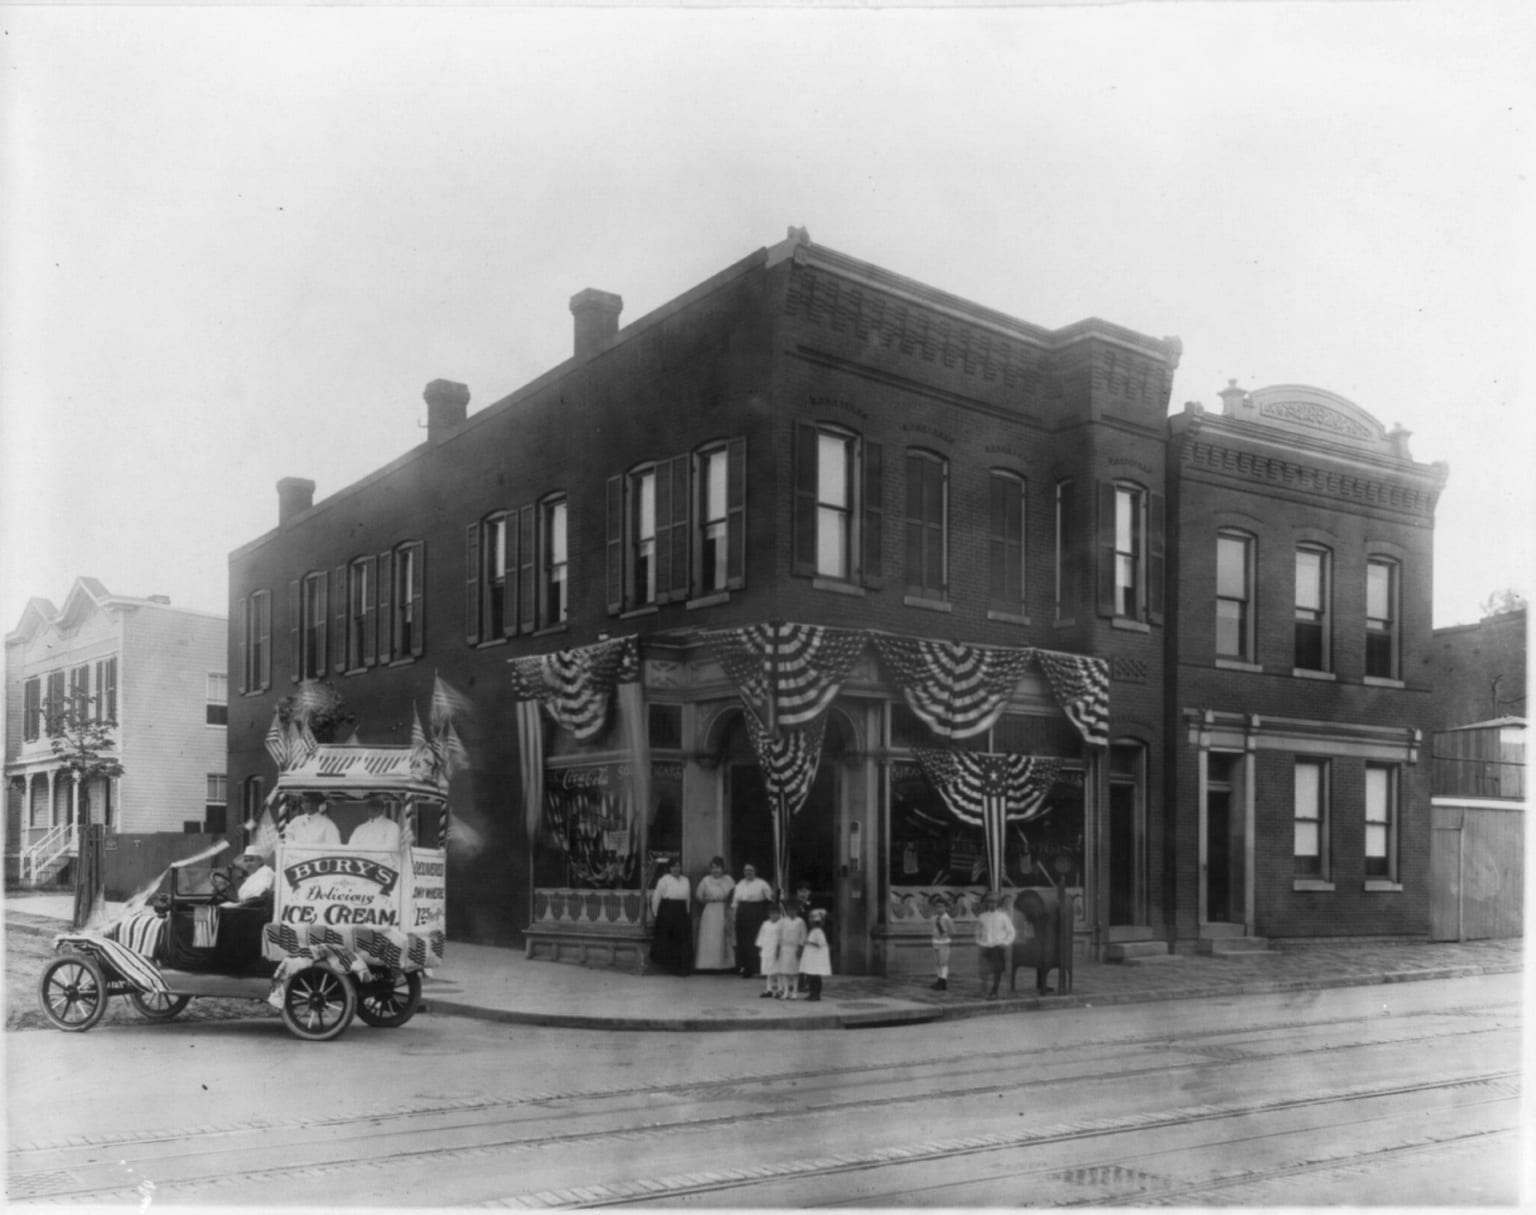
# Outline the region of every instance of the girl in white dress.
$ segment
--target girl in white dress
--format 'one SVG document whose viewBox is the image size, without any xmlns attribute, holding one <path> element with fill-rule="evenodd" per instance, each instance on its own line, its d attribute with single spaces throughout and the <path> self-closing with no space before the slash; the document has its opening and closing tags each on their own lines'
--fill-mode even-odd
<svg viewBox="0 0 1536 1215">
<path fill-rule="evenodd" d="M 799 978 L 800 956 L 807 937 L 806 923 L 798 914 L 786 913 L 780 921 L 780 935 L 777 967 L 781 998 L 792 1000 L 796 999 Z"/>
<path fill-rule="evenodd" d="M 764 978 L 764 989 L 759 998 L 770 998 L 779 994 L 778 958 L 781 928 L 783 921 L 780 909 L 777 904 L 771 906 L 768 919 L 763 922 L 758 931 L 756 942 L 759 958 L 760 971 Z"/>
<path fill-rule="evenodd" d="M 807 976 L 809 990 L 808 1001 L 821 1001 L 822 978 L 831 975 L 830 952 L 824 929 L 826 914 L 824 910 L 817 909 L 810 912 L 810 929 L 806 939 L 800 966 L 802 974 Z"/>
</svg>

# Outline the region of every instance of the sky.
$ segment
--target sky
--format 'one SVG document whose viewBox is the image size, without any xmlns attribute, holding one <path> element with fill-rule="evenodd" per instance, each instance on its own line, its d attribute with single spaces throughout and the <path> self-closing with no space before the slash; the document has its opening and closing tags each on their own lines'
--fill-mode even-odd
<svg viewBox="0 0 1536 1215">
<path fill-rule="evenodd" d="M 1413 457 L 1451 466 L 1436 518 L 1434 624 L 1471 621 L 1495 589 L 1532 590 L 1536 507 L 1532 194 L 1536 24 L 1521 4 L 1148 2 L 1060 7 L 543 8 L 0 6 L 0 632 L 15 629 L 31 596 L 61 601 L 82 574 L 123 595 L 167 594 L 178 605 L 226 612 L 227 554 L 276 525 L 279 478 L 310 477 L 321 500 L 423 441 L 425 383 L 441 377 L 469 384 L 473 414 L 570 355 L 569 296 L 588 286 L 620 293 L 630 322 L 798 225 L 816 242 L 1038 325 L 1055 328 L 1091 315 L 1184 343 L 1170 408 L 1194 399 L 1215 411 L 1222 387 L 1299 383 L 1323 387 L 1412 432 Z"/>
</svg>

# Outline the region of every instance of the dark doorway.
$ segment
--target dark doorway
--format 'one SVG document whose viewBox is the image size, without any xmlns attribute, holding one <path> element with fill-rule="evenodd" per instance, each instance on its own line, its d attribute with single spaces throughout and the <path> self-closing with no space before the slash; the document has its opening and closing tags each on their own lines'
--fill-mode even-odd
<svg viewBox="0 0 1536 1215">
<path fill-rule="evenodd" d="M 1231 790 L 1212 788 L 1208 791 L 1206 820 L 1207 824 L 1206 841 L 1207 857 L 1206 886 L 1208 922 L 1231 922 L 1233 918 L 1231 905 L 1232 877 L 1229 860 L 1231 845 L 1231 828 L 1230 824 Z"/>
<path fill-rule="evenodd" d="M 1112 782 L 1109 791 L 1109 911 L 1111 925 L 1133 925 L 1137 923 L 1136 824 L 1136 789 L 1134 785 Z"/>
</svg>

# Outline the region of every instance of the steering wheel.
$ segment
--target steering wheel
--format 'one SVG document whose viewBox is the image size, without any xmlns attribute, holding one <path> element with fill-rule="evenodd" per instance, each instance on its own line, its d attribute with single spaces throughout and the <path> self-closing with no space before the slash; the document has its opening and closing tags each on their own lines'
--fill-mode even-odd
<svg viewBox="0 0 1536 1215">
<path fill-rule="evenodd" d="M 226 870 L 214 870 L 210 876 L 210 885 L 213 893 L 220 901 L 229 902 L 238 902 L 237 893 L 238 888 L 236 882 Z"/>
</svg>

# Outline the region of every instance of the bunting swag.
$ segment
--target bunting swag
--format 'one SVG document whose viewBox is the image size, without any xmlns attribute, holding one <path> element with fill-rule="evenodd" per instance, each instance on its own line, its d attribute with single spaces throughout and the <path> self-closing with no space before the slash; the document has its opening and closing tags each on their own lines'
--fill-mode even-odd
<svg viewBox="0 0 1536 1215">
<path fill-rule="evenodd" d="M 744 704 L 770 732 L 803 726 L 820 716 L 831 703 L 867 640 L 863 632 L 783 622 L 773 622 L 717 632 L 705 638 L 709 647 L 736 688 Z"/>
<path fill-rule="evenodd" d="M 589 743 L 601 733 L 607 721 L 610 700 L 616 684 L 638 682 L 640 671 L 638 642 L 634 636 L 539 656 L 511 660 L 513 692 L 518 699 L 538 701 L 558 724 L 572 731 L 579 740 Z"/>
<path fill-rule="evenodd" d="M 759 761 L 767 791 L 774 832 L 776 889 L 782 893 L 787 888 L 788 868 L 789 820 L 805 804 L 819 764 L 826 722 L 824 713 L 801 729 L 783 731 L 776 736 L 770 733 L 749 707 L 744 713 L 750 740 Z"/>
<path fill-rule="evenodd" d="M 1078 729 L 1087 743 L 1094 746 L 1107 746 L 1109 740 L 1108 665 L 1104 660 L 1078 655 L 1041 650 L 1037 652 L 1037 658 L 1057 700 L 1066 715 Z"/>
<path fill-rule="evenodd" d="M 898 682 L 911 709 L 938 736 L 960 740 L 988 731 L 1002 713 L 1011 692 L 1029 669 L 1035 651 L 965 645 L 953 642 L 876 633 L 872 636 L 879 654 Z"/>
<path fill-rule="evenodd" d="M 982 827 L 985 839 L 990 889 L 995 895 L 999 890 L 1004 865 L 1006 824 L 1026 822 L 1041 816 L 1047 810 L 1046 798 L 1063 765 L 1061 758 L 1007 753 L 1000 754 L 942 750 L 918 749 L 915 753 L 921 768 L 955 818 L 966 823 Z"/>
</svg>

